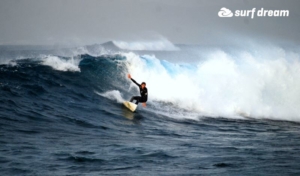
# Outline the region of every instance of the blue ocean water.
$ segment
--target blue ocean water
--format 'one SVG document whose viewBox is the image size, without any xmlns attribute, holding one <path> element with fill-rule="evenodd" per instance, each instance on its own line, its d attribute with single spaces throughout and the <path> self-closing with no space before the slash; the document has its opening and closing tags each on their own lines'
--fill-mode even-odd
<svg viewBox="0 0 300 176">
<path fill-rule="evenodd" d="M 212 50 L 216 55 L 192 54 L 200 59 L 199 63 L 174 60 L 174 56 L 187 55 L 178 51 L 155 52 L 135 51 L 111 51 L 102 53 L 102 49 L 92 53 L 86 48 L 74 51 L 68 50 L 53 51 L 49 50 L 10 50 L 6 48 L 1 50 L 0 81 L 0 175 L 300 175 L 300 131 L 298 101 L 299 82 L 298 84 L 299 63 L 294 59 L 295 53 L 285 53 L 285 58 L 261 60 L 253 60 L 249 53 L 236 54 L 246 60 L 234 60 L 229 53 Z M 149 92 L 149 101 L 146 108 L 139 107 L 134 114 L 122 106 L 122 101 L 127 100 L 132 96 L 138 94 L 137 88 L 125 77 L 128 72 L 139 82 L 146 81 Z M 278 82 L 273 82 L 273 74 Z"/>
</svg>

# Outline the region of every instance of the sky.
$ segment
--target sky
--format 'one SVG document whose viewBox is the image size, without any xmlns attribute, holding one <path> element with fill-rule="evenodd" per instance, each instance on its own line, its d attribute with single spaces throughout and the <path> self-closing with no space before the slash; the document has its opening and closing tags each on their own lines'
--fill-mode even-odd
<svg viewBox="0 0 300 176">
<path fill-rule="evenodd" d="M 300 0 L 294 0 L 180 0 L 0 0 L 0 45 L 84 45 L 88 44 L 101 43 L 112 40 L 125 41 L 145 41 L 158 40 L 162 38 L 166 39 L 176 44 L 207 44 L 212 45 L 216 44 L 239 43 L 249 39 L 254 40 L 261 40 L 278 43 L 300 43 Z M 255 7 L 257 11 L 262 8 L 272 10 L 289 10 L 289 17 L 256 17 L 252 19 L 249 17 L 242 17 L 222 18 L 218 16 L 218 13 L 223 6 L 233 11 L 238 10 L 250 10 Z"/>
</svg>

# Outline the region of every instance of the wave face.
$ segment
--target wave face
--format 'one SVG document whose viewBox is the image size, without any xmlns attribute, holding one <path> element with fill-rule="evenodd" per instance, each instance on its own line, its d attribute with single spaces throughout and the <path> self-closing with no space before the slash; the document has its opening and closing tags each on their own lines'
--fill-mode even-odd
<svg viewBox="0 0 300 176">
<path fill-rule="evenodd" d="M 148 110 L 162 113 L 172 117 L 197 119 L 202 116 L 234 118 L 262 118 L 295 121 L 300 121 L 300 109 L 297 107 L 300 103 L 299 95 L 300 89 L 300 71 L 299 54 L 296 52 L 289 51 L 276 47 L 268 47 L 265 51 L 261 49 L 255 53 L 254 52 L 242 50 L 238 51 L 216 49 L 202 51 L 198 62 L 178 61 L 174 62 L 170 61 L 174 55 L 166 53 L 162 56 L 164 60 L 158 58 L 154 55 L 120 51 L 115 53 L 105 53 L 98 56 L 86 54 L 82 54 L 71 56 L 39 55 L 33 58 L 24 59 L 24 58 L 7 61 L 5 68 L 14 69 L 25 63 L 29 66 L 31 62 L 36 63 L 40 66 L 48 66 L 57 71 L 70 72 L 82 72 L 77 74 L 84 75 L 93 87 L 98 87 L 92 91 L 110 99 L 114 99 L 120 102 L 124 100 L 129 99 L 132 94 L 136 94 L 136 90 L 133 85 L 126 77 L 127 73 L 131 73 L 134 79 L 140 82 L 145 81 L 149 90 L 149 100 L 150 106 Z M 185 113 L 178 117 L 178 110 Z M 91 50 L 84 49 L 83 52 L 90 52 Z M 192 50 L 188 49 L 181 52 L 189 52 Z"/>
</svg>

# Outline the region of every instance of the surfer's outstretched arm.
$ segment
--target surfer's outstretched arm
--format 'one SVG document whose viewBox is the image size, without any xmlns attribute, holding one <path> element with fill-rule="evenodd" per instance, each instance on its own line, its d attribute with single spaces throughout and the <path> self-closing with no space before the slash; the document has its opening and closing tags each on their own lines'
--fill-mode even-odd
<svg viewBox="0 0 300 176">
<path fill-rule="evenodd" d="M 128 78 L 132 80 L 136 85 L 140 87 L 141 85 L 137 83 L 134 79 L 132 79 L 130 74 L 128 74 Z"/>
<path fill-rule="evenodd" d="M 141 85 L 137 83 L 134 79 L 131 78 L 131 79 L 139 88 Z"/>
</svg>

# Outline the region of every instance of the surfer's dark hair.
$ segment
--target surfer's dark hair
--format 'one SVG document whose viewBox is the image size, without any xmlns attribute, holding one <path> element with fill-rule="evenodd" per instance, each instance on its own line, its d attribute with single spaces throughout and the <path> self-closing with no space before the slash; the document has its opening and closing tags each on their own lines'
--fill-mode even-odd
<svg viewBox="0 0 300 176">
<path fill-rule="evenodd" d="M 144 82 L 140 83 L 146 85 L 146 83 Z"/>
</svg>

